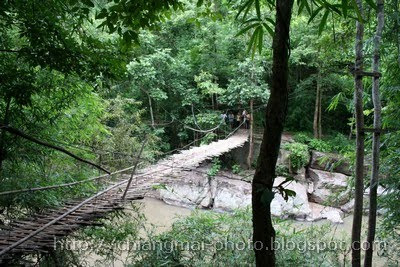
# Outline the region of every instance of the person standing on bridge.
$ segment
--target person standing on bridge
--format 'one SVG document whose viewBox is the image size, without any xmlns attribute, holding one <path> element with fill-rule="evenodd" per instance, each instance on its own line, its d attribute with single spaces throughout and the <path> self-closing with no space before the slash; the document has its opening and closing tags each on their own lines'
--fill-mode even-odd
<svg viewBox="0 0 400 267">
<path fill-rule="evenodd" d="M 228 115 L 228 118 L 229 124 L 232 130 L 234 128 L 235 124 L 235 117 L 232 111 L 230 111 Z"/>
<path fill-rule="evenodd" d="M 236 120 L 235 123 L 236 121 L 235 128 L 236 128 L 240 126 L 241 122 L 241 116 L 239 111 L 236 116 Z"/>
<path fill-rule="evenodd" d="M 247 116 L 248 114 L 246 110 L 244 109 L 242 113 L 242 119 L 244 126 L 245 129 L 248 129 L 248 123 Z"/>
<path fill-rule="evenodd" d="M 250 129 L 250 123 L 252 114 L 248 113 L 246 115 L 246 121 L 245 126 L 246 124 L 246 129 Z"/>
</svg>

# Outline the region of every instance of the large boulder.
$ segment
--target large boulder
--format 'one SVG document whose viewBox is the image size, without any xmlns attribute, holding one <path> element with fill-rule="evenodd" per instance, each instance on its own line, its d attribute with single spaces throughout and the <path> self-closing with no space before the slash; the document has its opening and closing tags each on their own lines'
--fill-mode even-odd
<svg viewBox="0 0 400 267">
<path fill-rule="evenodd" d="M 293 181 L 285 184 L 283 188 L 295 191 L 297 195 L 289 197 L 287 201 L 277 192 L 271 203 L 271 211 L 272 215 L 282 217 L 291 217 L 297 219 L 305 219 L 311 212 L 309 205 L 307 193 L 307 188 L 303 184 Z M 274 186 L 277 186 L 287 179 L 283 177 L 277 177 L 274 182 Z"/>
<path fill-rule="evenodd" d="M 176 177 L 168 181 L 165 188 L 157 190 L 157 197 L 167 203 L 180 206 L 205 208 L 212 209 L 219 211 L 231 211 L 238 208 L 243 208 L 251 205 L 251 182 L 241 180 L 234 176 L 230 178 L 223 176 L 216 176 L 211 179 L 205 174 L 192 171 L 181 171 Z M 278 193 L 276 193 L 271 203 L 271 211 L 272 215 L 277 217 L 311 221 L 323 219 L 327 219 L 336 222 L 341 222 L 341 213 L 336 209 L 329 207 L 324 208 L 320 205 L 309 202 L 309 198 L 323 203 L 331 195 L 337 190 L 345 188 L 347 183 L 347 176 L 340 174 L 333 174 L 318 170 L 311 170 L 311 180 L 309 179 L 305 182 L 293 181 L 283 184 L 284 188 L 296 192 L 296 196 L 290 196 L 287 201 Z M 274 185 L 276 187 L 287 179 L 283 177 L 276 177 Z"/>
<path fill-rule="evenodd" d="M 211 208 L 220 211 L 231 211 L 238 208 L 243 208 L 251 205 L 251 183 L 244 181 L 225 177 L 217 176 L 209 180 L 207 175 L 203 175 L 193 172 L 188 172 L 184 179 L 173 179 L 163 189 L 159 189 L 157 197 L 169 204 L 181 206 L 192 207 Z M 271 210 L 273 215 L 284 218 L 287 217 L 304 220 L 311 212 L 308 201 L 307 190 L 306 186 L 295 181 L 292 181 L 284 185 L 285 188 L 296 192 L 296 196 L 290 196 L 287 202 L 279 193 L 276 193 L 274 198 L 271 203 Z M 275 178 L 275 187 L 283 182 L 286 178 L 280 177 Z"/>
<path fill-rule="evenodd" d="M 294 179 L 299 182 L 304 184 L 308 182 L 306 172 L 306 168 L 302 167 L 303 168 L 298 169 L 294 175 Z"/>
<path fill-rule="evenodd" d="M 347 185 L 349 177 L 341 173 L 333 173 L 325 171 L 309 168 L 308 172 L 311 183 L 308 189 L 309 196 L 309 200 L 313 202 L 333 206 L 338 207 L 346 203 L 349 199 L 349 190 L 347 189 Z"/>
<path fill-rule="evenodd" d="M 290 151 L 286 150 L 281 148 L 279 152 L 277 161 L 277 165 L 283 165 L 289 168 L 290 160 L 289 161 Z"/>
<path fill-rule="evenodd" d="M 368 214 L 369 212 L 369 195 L 370 189 L 369 187 L 365 189 L 363 195 L 363 212 L 364 214 Z M 349 201 L 341 206 L 341 210 L 346 213 L 352 213 L 354 209 L 354 199 L 352 199 Z M 385 188 L 381 186 L 378 186 L 377 193 L 378 197 L 379 197 L 386 194 L 387 192 Z M 382 208 L 377 210 L 377 213 L 381 215 L 384 214 L 385 214 L 386 211 Z"/>
<path fill-rule="evenodd" d="M 341 173 L 350 176 L 352 173 L 350 164 L 348 160 L 341 156 L 337 154 L 320 152 L 318 151 L 312 151 L 310 167 L 314 169 L 315 169 L 334 172 Z"/>
<path fill-rule="evenodd" d="M 214 203 L 213 207 L 217 210 L 222 211 L 231 211 L 238 208 L 242 208 L 251 205 L 251 184 L 247 182 L 238 180 L 233 180 L 228 178 L 216 177 L 216 187 L 214 199 Z"/>
<path fill-rule="evenodd" d="M 196 184 L 184 183 L 175 183 L 167 185 L 165 189 L 159 189 L 159 198 L 163 200 L 166 203 L 172 205 L 190 207 L 194 206 L 198 206 L 207 207 L 211 202 L 211 198 L 212 198 L 209 185 L 205 183 L 200 186 Z"/>
<path fill-rule="evenodd" d="M 311 213 L 306 219 L 308 221 L 316 221 L 324 219 L 326 219 L 334 223 L 343 223 L 343 212 L 338 208 L 331 207 L 327 206 L 325 206 L 315 203 L 310 203 Z"/>
</svg>

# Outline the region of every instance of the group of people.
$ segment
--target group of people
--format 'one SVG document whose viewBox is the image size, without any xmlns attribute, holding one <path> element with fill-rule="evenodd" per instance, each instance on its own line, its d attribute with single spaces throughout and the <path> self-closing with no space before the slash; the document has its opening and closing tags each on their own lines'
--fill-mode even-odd
<svg viewBox="0 0 400 267">
<path fill-rule="evenodd" d="M 221 117 L 225 120 L 226 124 L 228 124 L 230 125 L 232 129 L 234 129 L 240 126 L 246 129 L 248 129 L 250 128 L 250 124 L 251 114 L 249 113 L 244 109 L 241 113 L 241 111 L 238 111 L 236 114 L 234 111 L 230 111 L 226 114 L 222 114 Z"/>
</svg>

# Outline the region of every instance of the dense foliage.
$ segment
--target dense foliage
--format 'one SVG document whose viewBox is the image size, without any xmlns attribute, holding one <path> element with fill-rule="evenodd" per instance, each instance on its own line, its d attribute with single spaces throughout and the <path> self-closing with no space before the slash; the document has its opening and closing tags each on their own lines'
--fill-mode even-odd
<svg viewBox="0 0 400 267">
<path fill-rule="evenodd" d="M 235 115 L 244 109 L 249 110 L 250 101 L 254 102 L 254 123 L 260 129 L 264 124 L 263 112 L 270 94 L 272 56 L 271 52 L 273 17 L 269 9 L 262 10 L 268 19 L 262 22 L 250 19 L 244 22 L 240 18 L 260 13 L 259 7 L 255 11 L 245 8 L 250 1 L 186 1 L 170 0 L 166 1 L 50 0 L 0 1 L 0 192 L 5 191 L 60 184 L 82 180 L 98 175 L 98 171 L 59 152 L 36 144 L 1 129 L 5 124 L 14 127 L 33 137 L 65 148 L 77 155 L 113 170 L 132 165 L 145 137 L 148 142 L 143 155 L 143 165 L 153 162 L 172 150 L 190 144 L 204 144 L 223 136 L 233 129 L 221 121 L 221 114 L 231 110 Z M 297 1 L 301 4 L 294 10 L 291 27 L 289 74 L 289 99 L 286 130 L 295 133 L 295 142 L 287 146 L 293 170 L 306 166 L 310 150 L 339 153 L 354 159 L 354 138 L 353 77 L 350 72 L 354 56 L 354 21 L 350 14 L 350 0 L 331 5 L 326 1 L 311 1 L 325 4 L 327 11 L 311 10 L 306 1 Z M 399 230 L 400 142 L 400 38 L 399 1 L 391 0 L 385 4 L 386 21 L 381 52 L 381 84 L 383 111 L 383 127 L 388 130 L 382 136 L 382 182 L 384 193 L 379 202 L 385 213 L 380 229 L 382 234 L 387 236 Z M 45 208 L 57 205 L 68 199 L 87 196 L 103 187 L 103 183 L 90 182 L 54 190 L 0 196 L 0 226 L 12 219 L 34 213 Z M 241 223 L 246 223 L 245 232 L 251 228 L 244 212 L 237 212 L 232 219 L 225 215 L 215 218 L 207 214 L 199 215 L 177 223 L 173 231 L 154 238 L 165 239 L 188 238 L 187 233 L 177 234 L 191 221 L 203 230 L 194 234 L 216 233 L 217 238 L 222 237 L 216 224 L 211 226 L 210 221 L 223 224 L 224 220 L 236 227 Z M 365 65 L 367 70 L 371 64 L 372 42 L 376 22 L 370 18 L 376 15 L 371 1 L 367 1 L 365 28 Z M 322 139 L 309 137 L 313 127 L 317 86 L 321 91 Z M 365 125 L 371 128 L 373 121 L 373 104 L 371 98 L 371 79 L 364 78 Z M 183 258 L 179 250 L 162 258 L 150 254 L 141 256 L 155 262 L 189 260 L 193 265 L 204 255 L 194 254 L 192 258 Z M 293 259 L 308 265 L 315 255 L 281 254 L 277 255 L 279 261 Z M 251 252 L 230 256 L 233 262 L 237 256 L 246 263 L 252 262 Z M 367 154 L 370 154 L 371 134 L 367 134 Z M 217 262 L 228 255 L 220 254 L 209 262 Z M 341 5 L 349 15 L 336 12 Z M 221 124 L 220 130 L 206 132 Z M 265 48 L 257 54 L 257 44 Z M 367 173 L 364 186 L 369 187 Z M 277 236 L 289 234 L 281 231 Z M 253 36 L 248 30 L 254 29 Z"/>
</svg>

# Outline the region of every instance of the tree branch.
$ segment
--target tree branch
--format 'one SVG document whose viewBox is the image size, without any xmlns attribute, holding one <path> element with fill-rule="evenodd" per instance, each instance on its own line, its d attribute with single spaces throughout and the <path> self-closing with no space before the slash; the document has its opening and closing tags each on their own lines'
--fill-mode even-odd
<svg viewBox="0 0 400 267">
<path fill-rule="evenodd" d="M 395 132 L 400 130 L 400 129 L 392 128 L 384 128 L 386 129 L 380 128 L 363 128 L 364 133 L 365 132 L 378 133 L 378 134 L 383 133 Z"/>
<path fill-rule="evenodd" d="M 0 49 L 0 52 L 7 53 L 20 53 L 20 50 L 16 50 L 6 49 Z"/>
<path fill-rule="evenodd" d="M 80 157 L 61 147 L 54 145 L 48 143 L 31 136 L 15 128 L 8 126 L 9 125 L 0 124 L 0 128 L 12 134 L 16 135 L 33 142 L 38 144 L 44 146 L 57 150 L 63 153 L 68 155 L 77 160 L 88 164 L 93 166 L 109 174 L 111 173 L 111 172 L 97 164 L 94 163 L 88 160 L 84 159 Z"/>
</svg>

